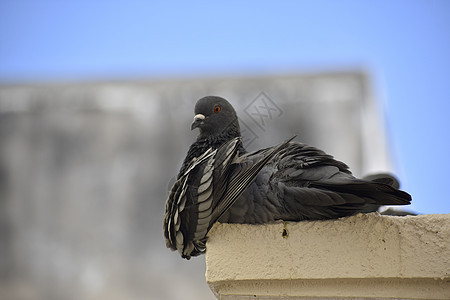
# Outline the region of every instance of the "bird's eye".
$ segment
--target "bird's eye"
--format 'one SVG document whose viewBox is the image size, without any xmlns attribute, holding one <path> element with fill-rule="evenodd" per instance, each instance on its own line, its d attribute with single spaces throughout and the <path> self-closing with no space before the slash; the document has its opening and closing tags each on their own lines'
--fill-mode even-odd
<svg viewBox="0 0 450 300">
<path fill-rule="evenodd" d="M 215 106 L 213 111 L 215 112 L 213 113 L 219 113 L 221 111 L 221 107 L 218 105 Z"/>
</svg>

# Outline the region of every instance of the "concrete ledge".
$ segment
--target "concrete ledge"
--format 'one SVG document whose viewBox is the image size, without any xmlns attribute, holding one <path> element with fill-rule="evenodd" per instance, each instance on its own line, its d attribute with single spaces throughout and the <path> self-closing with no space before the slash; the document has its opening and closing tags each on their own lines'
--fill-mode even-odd
<svg viewBox="0 0 450 300">
<path fill-rule="evenodd" d="M 428 215 L 403 217 L 383 216 L 376 214 L 362 214 L 336 220 L 300 222 L 283 222 L 261 225 L 229 224 L 216 224 L 210 231 L 207 245 L 206 260 L 207 265 L 206 276 L 207 281 L 214 294 L 220 299 L 305 299 L 313 297 L 319 299 L 380 298 L 425 299 L 450 299 L 450 215 Z"/>
</svg>

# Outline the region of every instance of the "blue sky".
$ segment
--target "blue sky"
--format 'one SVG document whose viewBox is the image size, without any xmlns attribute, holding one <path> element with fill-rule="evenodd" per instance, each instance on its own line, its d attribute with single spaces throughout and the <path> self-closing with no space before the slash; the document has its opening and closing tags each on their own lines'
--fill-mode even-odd
<svg viewBox="0 0 450 300">
<path fill-rule="evenodd" d="M 146 78 L 219 75 L 224 74 L 248 74 L 294 72 L 360 67 L 367 69 L 373 76 L 376 94 L 382 99 L 387 118 L 390 136 L 404 189 L 413 194 L 414 202 L 412 209 L 424 213 L 450 213 L 450 201 L 445 193 L 450 180 L 447 174 L 450 169 L 450 133 L 450 1 L 419 0 L 401 1 L 231 1 L 220 3 L 197 1 L 162 2 L 140 1 L 50 1 L 0 0 L 0 83 L 17 83 L 34 81 Z"/>
</svg>

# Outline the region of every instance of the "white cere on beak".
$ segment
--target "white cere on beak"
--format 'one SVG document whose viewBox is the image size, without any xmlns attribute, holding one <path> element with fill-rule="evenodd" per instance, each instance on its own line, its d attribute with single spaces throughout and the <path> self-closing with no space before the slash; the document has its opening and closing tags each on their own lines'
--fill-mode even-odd
<svg viewBox="0 0 450 300">
<path fill-rule="evenodd" d="M 198 114 L 194 116 L 194 121 L 199 120 L 204 120 L 205 118 L 206 117 L 202 114 Z"/>
</svg>

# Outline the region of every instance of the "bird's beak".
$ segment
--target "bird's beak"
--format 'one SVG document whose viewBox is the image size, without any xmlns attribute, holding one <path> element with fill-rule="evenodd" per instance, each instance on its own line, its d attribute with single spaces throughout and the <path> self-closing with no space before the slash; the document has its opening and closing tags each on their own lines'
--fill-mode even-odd
<svg viewBox="0 0 450 300">
<path fill-rule="evenodd" d="M 192 130 L 198 127 L 203 124 L 203 119 L 204 121 L 205 117 L 203 114 L 198 114 L 194 116 L 194 119 L 191 125 L 191 130 Z"/>
</svg>

